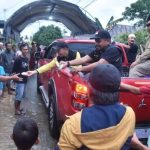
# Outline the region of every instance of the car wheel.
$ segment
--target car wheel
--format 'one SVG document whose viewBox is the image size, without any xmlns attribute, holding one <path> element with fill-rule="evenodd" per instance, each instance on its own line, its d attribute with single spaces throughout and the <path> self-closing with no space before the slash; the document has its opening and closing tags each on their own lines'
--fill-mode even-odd
<svg viewBox="0 0 150 150">
<path fill-rule="evenodd" d="M 52 95 L 51 93 L 49 98 L 50 100 L 49 108 L 48 109 L 48 113 L 49 125 L 51 136 L 56 139 L 58 139 L 60 134 L 59 129 L 58 121 L 56 113 L 57 113 L 56 104 L 56 94 L 55 96 L 56 93 L 54 89 L 55 88 L 51 88 L 53 89 Z"/>
</svg>

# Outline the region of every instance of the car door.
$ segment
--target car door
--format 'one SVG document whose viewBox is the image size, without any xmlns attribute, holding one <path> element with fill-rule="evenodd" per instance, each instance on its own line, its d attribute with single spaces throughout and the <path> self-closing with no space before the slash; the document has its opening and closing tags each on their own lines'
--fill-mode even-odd
<svg viewBox="0 0 150 150">
<path fill-rule="evenodd" d="M 50 63 L 51 59 L 52 60 L 54 56 L 53 53 L 54 55 L 54 50 L 56 49 L 52 48 L 55 46 L 55 43 L 52 43 L 48 48 L 46 54 L 44 58 L 39 60 L 38 64 L 38 68 L 49 63 Z M 40 74 L 39 77 L 41 83 L 44 87 L 44 88 L 47 92 L 48 88 L 48 83 L 49 79 L 51 76 L 51 71 L 47 71 L 47 72 Z"/>
<path fill-rule="evenodd" d="M 120 102 L 121 102 L 126 105 L 128 105 L 132 107 L 135 113 L 136 117 L 136 122 L 139 123 L 150 123 L 150 98 L 148 97 L 142 96 L 144 95 L 138 94 L 139 95 L 135 94 L 131 93 L 132 92 L 122 90 L 121 92 L 120 90 Z M 142 86 L 150 85 L 150 78 L 122 78 L 122 82 L 135 86 L 139 87 Z"/>
</svg>

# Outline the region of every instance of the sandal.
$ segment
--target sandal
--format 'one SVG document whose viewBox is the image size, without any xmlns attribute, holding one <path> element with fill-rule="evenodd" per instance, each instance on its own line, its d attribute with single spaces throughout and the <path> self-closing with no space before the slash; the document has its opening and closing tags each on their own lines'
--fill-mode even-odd
<svg viewBox="0 0 150 150">
<path fill-rule="evenodd" d="M 20 111 L 22 114 L 26 114 L 26 111 L 22 108 L 21 107 Z"/>
<path fill-rule="evenodd" d="M 15 111 L 15 115 L 25 115 L 25 112 L 21 111 L 17 111 L 16 113 Z"/>
</svg>

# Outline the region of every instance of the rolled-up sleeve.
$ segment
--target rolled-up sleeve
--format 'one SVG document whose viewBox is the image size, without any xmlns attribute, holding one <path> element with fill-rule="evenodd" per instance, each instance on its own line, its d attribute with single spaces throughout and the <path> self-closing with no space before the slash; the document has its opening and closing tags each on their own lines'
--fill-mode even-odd
<svg viewBox="0 0 150 150">
<path fill-rule="evenodd" d="M 41 74 L 45 72 L 49 71 L 54 67 L 56 66 L 57 58 L 54 58 L 52 61 L 47 64 L 42 66 L 43 67 L 38 68 L 37 71 L 40 75 Z"/>
</svg>

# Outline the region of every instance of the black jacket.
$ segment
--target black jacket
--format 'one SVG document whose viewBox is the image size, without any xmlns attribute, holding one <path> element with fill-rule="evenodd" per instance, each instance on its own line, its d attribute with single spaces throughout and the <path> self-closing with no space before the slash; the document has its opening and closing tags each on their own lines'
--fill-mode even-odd
<svg viewBox="0 0 150 150">
<path fill-rule="evenodd" d="M 19 73 L 19 77 L 23 78 L 23 80 L 21 81 L 17 81 L 15 82 L 22 83 L 26 83 L 27 81 L 27 77 L 20 74 L 23 72 L 24 72 L 28 71 L 29 65 L 28 58 L 20 56 L 21 57 L 19 57 L 15 60 L 13 69 L 13 73 Z"/>
</svg>

